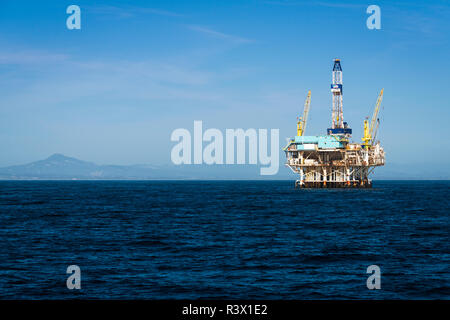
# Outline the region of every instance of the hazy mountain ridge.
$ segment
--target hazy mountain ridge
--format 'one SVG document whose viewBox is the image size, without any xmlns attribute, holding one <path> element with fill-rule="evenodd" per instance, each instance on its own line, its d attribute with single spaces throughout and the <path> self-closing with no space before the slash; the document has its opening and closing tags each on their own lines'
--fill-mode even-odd
<svg viewBox="0 0 450 320">
<path fill-rule="evenodd" d="M 0 168 L 0 179 L 6 180 L 49 179 L 61 180 L 84 179 L 91 180 L 112 179 L 140 179 L 144 180 L 165 179 L 270 179 L 276 178 L 280 179 L 280 175 L 274 176 L 259 176 L 259 166 L 253 165 L 215 165 L 211 166 L 205 165 L 185 165 L 177 166 L 173 165 L 157 166 L 144 164 L 128 165 L 99 165 L 92 162 L 84 161 L 74 158 L 65 156 L 61 154 L 54 154 L 46 159 L 22 165 L 17 165 Z M 286 170 L 285 178 L 289 178 L 289 172 Z"/>
<path fill-rule="evenodd" d="M 125 165 L 100 165 L 59 154 L 54 154 L 46 159 L 37 161 L 22 165 L 17 165 L 0 168 L 0 180 L 7 180 L 93 180 L 160 180 L 165 179 L 169 180 L 180 179 L 223 180 L 235 180 L 256 179 L 260 180 L 275 179 L 283 179 L 294 180 L 298 177 L 283 165 L 284 159 L 280 159 L 280 168 L 278 174 L 271 176 L 260 176 L 260 165 L 183 165 L 179 166 L 173 165 L 156 166 L 147 164 Z M 425 180 L 450 180 L 450 170 L 448 165 L 433 167 L 417 164 L 401 164 L 389 163 L 385 166 L 377 168 L 371 177 L 376 180 Z"/>
<path fill-rule="evenodd" d="M 127 179 L 146 178 L 155 178 L 155 174 L 159 171 L 155 167 L 144 165 L 121 166 L 119 165 L 98 165 L 92 162 L 84 161 L 74 158 L 65 156 L 61 154 L 54 154 L 46 159 L 33 162 L 28 164 L 11 166 L 0 169 L 0 178 L 5 179 L 108 179 L 123 178 Z"/>
</svg>

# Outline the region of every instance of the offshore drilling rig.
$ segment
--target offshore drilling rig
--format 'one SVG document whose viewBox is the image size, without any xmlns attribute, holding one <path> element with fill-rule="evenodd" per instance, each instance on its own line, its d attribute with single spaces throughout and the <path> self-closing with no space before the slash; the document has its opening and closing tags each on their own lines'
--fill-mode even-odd
<svg viewBox="0 0 450 320">
<path fill-rule="evenodd" d="M 352 130 L 344 120 L 343 113 L 343 85 L 342 70 L 340 59 L 335 59 L 333 68 L 331 89 L 332 95 L 332 119 L 331 128 L 327 129 L 327 135 L 309 136 L 304 136 L 311 100 L 311 91 L 308 92 L 304 107 L 303 116 L 298 118 L 297 125 L 297 134 L 284 149 L 287 160 L 286 164 L 294 173 L 299 174 L 299 179 L 295 183 L 295 187 L 306 188 L 372 188 L 372 182 L 369 178 L 375 167 L 384 165 L 385 161 L 384 151 L 376 137 L 379 125 L 379 120 L 378 116 L 383 95 L 383 88 L 378 97 L 370 123 L 368 119 L 364 119 L 364 135 L 361 143 L 349 142 Z"/>
</svg>

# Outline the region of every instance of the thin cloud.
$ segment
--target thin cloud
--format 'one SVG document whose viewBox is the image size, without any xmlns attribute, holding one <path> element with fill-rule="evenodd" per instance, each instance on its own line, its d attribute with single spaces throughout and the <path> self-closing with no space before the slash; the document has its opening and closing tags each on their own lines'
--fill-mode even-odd
<svg viewBox="0 0 450 320">
<path fill-rule="evenodd" d="M 336 8 L 360 8 L 365 6 L 361 4 L 344 3 L 326 2 L 314 2 L 308 1 L 309 2 L 290 1 L 264 1 L 264 3 L 273 5 L 288 6 L 318 6 Z"/>
<path fill-rule="evenodd" d="M 180 17 L 184 15 L 170 11 L 159 9 L 143 7 L 128 7 L 106 6 L 91 6 L 86 9 L 93 13 L 101 15 L 105 15 L 114 16 L 120 18 L 131 18 L 136 16 L 140 14 L 150 14 L 163 16 L 174 17 Z"/>
<path fill-rule="evenodd" d="M 397 41 L 391 46 L 395 48 L 422 45 L 420 46 L 442 45 L 448 42 L 448 34 L 450 29 L 448 25 L 448 16 L 450 12 L 449 8 L 444 8 L 440 6 L 419 6 L 420 10 L 405 7 L 399 8 L 395 6 L 388 7 L 390 10 L 385 10 L 384 17 L 389 20 L 395 22 L 391 27 L 385 31 L 396 37 Z"/>
<path fill-rule="evenodd" d="M 9 51 L 5 52 L 0 52 L 0 64 L 26 65 L 33 64 L 45 64 L 59 62 L 67 61 L 69 58 L 69 56 L 64 54 L 58 54 L 50 53 L 35 51 L 26 51 L 14 52 Z"/>
<path fill-rule="evenodd" d="M 236 43 L 249 43 L 254 42 L 253 40 L 241 37 L 223 33 L 206 27 L 194 25 L 189 25 L 188 27 L 190 30 L 202 33 L 218 39 L 222 39 L 229 40 Z"/>
<path fill-rule="evenodd" d="M 194 65 L 151 60 L 132 61 L 122 60 L 78 60 L 73 57 L 55 53 L 37 53 L 34 49 L 17 54 L 0 52 L 0 65 L 5 65 L 25 67 L 28 72 L 39 74 L 39 77 L 21 78 L 21 71 L 14 68 L 9 79 L 21 79 L 21 90 L 8 92 L 2 96 L 2 103 L 20 108 L 26 108 L 35 106 L 63 104 L 68 101 L 80 100 L 86 97 L 95 98 L 102 102 L 103 97 L 116 97 L 120 99 L 143 100 L 151 103 L 156 100 L 163 101 L 220 101 L 224 98 L 219 92 L 213 93 L 206 89 L 210 84 L 220 81 L 226 75 L 200 69 Z"/>
</svg>

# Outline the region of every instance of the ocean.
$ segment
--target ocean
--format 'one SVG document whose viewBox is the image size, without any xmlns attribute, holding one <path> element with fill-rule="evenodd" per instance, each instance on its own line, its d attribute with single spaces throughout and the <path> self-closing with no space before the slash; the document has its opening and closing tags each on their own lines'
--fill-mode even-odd
<svg viewBox="0 0 450 320">
<path fill-rule="evenodd" d="M 373 189 L 294 189 L 294 181 L 0 181 L 0 299 L 357 299 L 450 299 L 450 196 L 450 181 L 374 181 Z M 68 265 L 78 265 L 81 271 L 81 290 L 69 290 L 66 286 Z M 369 265 L 378 265 L 381 271 L 381 290 L 369 290 L 366 285 Z"/>
</svg>

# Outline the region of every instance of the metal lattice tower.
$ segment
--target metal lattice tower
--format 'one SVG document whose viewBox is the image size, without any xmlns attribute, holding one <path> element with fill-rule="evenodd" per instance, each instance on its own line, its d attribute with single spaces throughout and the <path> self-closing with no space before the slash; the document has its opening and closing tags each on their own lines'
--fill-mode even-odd
<svg viewBox="0 0 450 320">
<path fill-rule="evenodd" d="M 333 96 L 332 117 L 332 129 L 339 128 L 343 128 L 343 102 L 342 89 L 343 85 L 342 78 L 342 70 L 341 65 L 339 59 L 334 59 L 334 65 L 332 75 L 332 80 L 331 91 Z"/>
<path fill-rule="evenodd" d="M 348 136 L 351 135 L 352 130 L 348 127 L 346 122 L 344 122 L 343 113 L 343 76 L 341 64 L 339 59 L 334 59 L 334 64 L 332 74 L 332 82 L 331 86 L 332 98 L 332 123 L 331 128 L 328 129 L 328 134 L 340 135 L 344 135 Z"/>
</svg>

